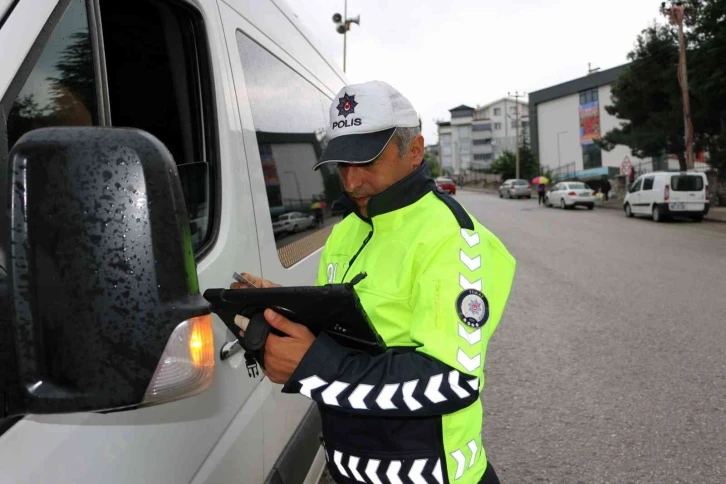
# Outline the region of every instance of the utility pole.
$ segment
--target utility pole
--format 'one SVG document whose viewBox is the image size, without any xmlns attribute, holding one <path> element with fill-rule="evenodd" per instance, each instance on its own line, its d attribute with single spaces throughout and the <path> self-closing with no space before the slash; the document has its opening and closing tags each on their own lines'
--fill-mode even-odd
<svg viewBox="0 0 726 484">
<path fill-rule="evenodd" d="M 661 3 L 661 13 L 668 18 L 672 25 L 677 25 L 678 29 L 679 43 L 679 53 L 678 78 L 681 87 L 683 99 L 684 122 L 685 128 L 686 166 L 690 171 L 694 167 L 693 144 L 693 127 L 690 106 L 686 58 L 686 44 L 683 26 L 685 15 L 685 7 L 681 1 L 675 1 L 670 7 L 666 7 L 666 2 Z"/>
<path fill-rule="evenodd" d="M 513 96 L 508 91 L 508 96 L 515 98 L 516 119 L 515 117 L 516 140 L 516 144 L 515 148 L 516 154 L 516 178 L 519 179 L 520 177 L 520 157 L 519 134 L 519 104 L 518 100 L 520 97 L 524 97 L 524 93 L 520 95 L 517 90 Z"/>
</svg>

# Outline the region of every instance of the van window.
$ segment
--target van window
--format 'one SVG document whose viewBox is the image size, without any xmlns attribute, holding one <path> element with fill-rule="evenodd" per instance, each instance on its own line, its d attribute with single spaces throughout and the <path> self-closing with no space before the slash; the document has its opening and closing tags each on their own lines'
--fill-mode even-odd
<svg viewBox="0 0 726 484">
<path fill-rule="evenodd" d="M 90 32 L 86 0 L 71 0 L 54 29 L 8 112 L 7 127 L 9 149 L 27 131 L 50 126 L 77 126 L 100 125 L 99 112 L 109 113 L 111 126 L 140 128 L 157 137 L 171 152 L 178 166 L 189 217 L 193 246 L 198 258 L 211 244 L 214 224 L 213 199 L 216 146 L 208 60 L 200 14 L 178 1 L 150 0 L 99 0 L 109 99 L 98 98 L 100 80 L 96 78 L 93 45 Z"/>
<path fill-rule="evenodd" d="M 335 222 L 339 221 L 341 213 L 331 214 L 332 205 L 342 194 L 342 183 L 336 169 L 324 164 L 317 172 L 312 169 L 326 145 L 326 127 L 331 99 L 302 76 L 242 32 L 237 32 L 237 39 L 262 167 L 271 221 L 280 220 L 280 214 L 300 212 L 299 217 L 315 216 L 312 224 L 302 217 L 292 230 L 277 230 L 270 227 L 274 234 L 279 258 L 284 267 L 290 267 L 323 246 Z"/>
<path fill-rule="evenodd" d="M 213 183 L 216 164 L 216 142 L 214 124 L 214 100 L 211 94 L 211 75 L 201 17 L 198 12 L 178 1 L 124 0 L 101 0 L 100 6 L 108 80 L 111 124 L 115 126 L 130 126 L 144 130 L 159 138 L 167 147 L 177 163 L 188 212 L 193 246 L 198 255 L 212 243 L 214 213 Z"/>
<path fill-rule="evenodd" d="M 650 190 L 654 189 L 653 188 L 654 183 L 654 179 L 652 178 L 645 178 L 643 182 L 643 191 Z"/>
<path fill-rule="evenodd" d="M 630 192 L 636 192 L 640 191 L 643 180 L 644 179 L 640 179 L 630 188 Z"/>
<path fill-rule="evenodd" d="M 698 175 L 675 175 L 671 177 L 671 189 L 674 191 L 699 191 L 703 190 L 704 186 L 704 182 L 702 177 Z"/>
<path fill-rule="evenodd" d="M 8 113 L 7 121 L 8 149 L 12 147 L 22 135 L 31 130 L 52 126 L 80 126 L 97 124 L 97 104 L 93 57 L 89 33 L 88 17 L 85 0 L 72 0 L 48 40 Z"/>
</svg>

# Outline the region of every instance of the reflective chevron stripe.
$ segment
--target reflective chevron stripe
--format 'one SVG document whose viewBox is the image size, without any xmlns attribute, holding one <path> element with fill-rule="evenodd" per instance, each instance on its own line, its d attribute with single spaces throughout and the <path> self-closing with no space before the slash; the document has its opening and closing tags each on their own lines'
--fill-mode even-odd
<svg viewBox="0 0 726 484">
<path fill-rule="evenodd" d="M 468 330 L 461 324 L 459 324 L 459 336 L 465 340 L 470 345 L 474 345 L 480 342 L 482 337 L 482 333 L 481 328 L 478 328 L 469 334 Z"/>
<path fill-rule="evenodd" d="M 481 267 L 481 256 L 477 256 L 471 259 L 463 250 L 460 250 L 460 261 L 471 271 L 475 271 Z"/>
<path fill-rule="evenodd" d="M 358 457 L 354 456 L 350 456 L 349 461 L 349 467 L 353 475 L 356 479 L 357 481 L 361 482 L 365 482 L 364 478 L 360 474 L 357 469 L 358 464 L 360 460 Z"/>
<path fill-rule="evenodd" d="M 461 450 L 456 450 L 451 454 L 457 463 L 457 467 L 455 475 L 455 480 L 460 479 L 463 475 L 465 468 L 466 462 L 466 458 Z"/>
<path fill-rule="evenodd" d="M 395 383 L 378 386 L 378 391 L 373 385 L 365 384 L 352 385 L 337 380 L 329 383 L 315 375 L 300 381 L 301 386 L 300 393 L 310 398 L 330 406 L 363 410 L 379 409 L 384 410 L 396 410 L 404 407 L 413 413 L 427 406 L 440 404 L 451 400 L 469 398 L 471 394 L 467 387 L 477 393 L 479 382 L 478 378 L 462 380 L 463 374 L 451 369 L 445 380 L 443 372 L 422 380 L 417 379 L 405 382 L 403 384 Z M 468 370 L 480 366 L 480 355 L 470 359 L 461 349 L 458 362 Z"/>
<path fill-rule="evenodd" d="M 481 357 L 481 353 L 476 354 L 472 357 L 468 356 L 460 347 L 457 351 L 456 360 L 463 369 L 470 373 L 477 371 L 482 365 Z M 460 322 L 458 329 L 459 336 L 467 342 L 468 346 L 473 347 L 482 341 L 482 329 L 478 328 L 471 332 Z M 459 252 L 459 259 L 468 271 L 473 272 L 481 268 L 482 262 L 481 256 L 470 257 L 467 253 L 460 249 Z M 471 282 L 463 272 L 459 274 L 459 284 L 462 290 L 466 290 L 473 289 L 480 292 L 482 291 L 482 279 L 480 278 Z M 461 229 L 461 235 L 471 249 L 480 243 L 480 237 L 478 233 L 470 235 L 465 229 Z M 468 383 L 475 391 L 478 390 L 478 380 L 476 389 L 472 384 L 471 379 Z"/>
<path fill-rule="evenodd" d="M 335 463 L 337 467 L 339 472 L 346 477 L 350 477 L 349 476 L 345 468 L 342 463 L 343 458 L 343 454 L 339 451 L 334 451 L 334 463 Z"/>
<path fill-rule="evenodd" d="M 464 239 L 467 243 L 469 247 L 473 248 L 474 247 L 480 243 L 480 238 L 479 234 L 475 232 L 474 234 L 470 235 L 468 233 L 466 229 L 461 229 L 461 234 Z"/>
<path fill-rule="evenodd" d="M 348 480 L 344 482 L 363 482 L 375 484 L 404 484 L 404 482 L 415 484 L 444 484 L 441 460 L 432 458 L 380 460 L 345 454 L 336 450 L 333 454 L 333 461 L 338 472 Z"/>
<path fill-rule="evenodd" d="M 480 448 L 475 439 L 468 442 L 467 447 L 469 452 L 468 466 L 467 463 L 467 458 L 464 452 L 460 448 L 450 454 L 456 462 L 456 470 L 454 478 L 456 480 L 460 479 L 464 474 L 465 470 L 473 467 L 479 455 Z"/>
<path fill-rule="evenodd" d="M 483 280 L 479 279 L 473 282 L 469 281 L 463 274 L 460 274 L 460 278 L 459 283 L 461 288 L 465 290 L 468 289 L 474 289 L 478 291 L 482 291 L 482 281 Z"/>
<path fill-rule="evenodd" d="M 434 405 L 457 399 L 469 398 L 471 394 L 467 387 L 475 392 L 479 391 L 479 378 L 469 378 L 462 382 L 462 374 L 452 369 L 444 380 L 444 373 L 431 376 L 427 379 L 407 381 L 403 383 L 391 383 L 382 386 L 376 391 L 374 386 L 363 383 L 353 385 L 339 381 L 328 383 L 316 375 L 300 380 L 300 393 L 309 398 L 331 406 L 364 410 L 378 409 L 385 410 L 397 410 L 402 406 L 413 413 L 427 405 Z M 471 359 L 460 349 L 457 361 L 470 372 L 476 369 L 482 364 L 480 354 Z"/>
</svg>

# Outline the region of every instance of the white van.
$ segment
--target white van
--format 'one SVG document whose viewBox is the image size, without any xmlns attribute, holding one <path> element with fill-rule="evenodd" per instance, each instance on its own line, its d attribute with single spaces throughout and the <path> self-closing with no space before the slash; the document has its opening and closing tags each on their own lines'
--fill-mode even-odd
<svg viewBox="0 0 726 484">
<path fill-rule="evenodd" d="M 343 72 L 317 47 L 284 0 L 0 0 L 0 173 L 8 174 L 8 155 L 21 137 L 39 128 L 62 126 L 136 127 L 160 139 L 176 163 L 189 219 L 191 242 L 199 289 L 230 287 L 233 271 L 246 271 L 289 286 L 314 284 L 321 247 L 337 218 L 327 213 L 323 224 L 299 235 L 275 234 L 272 221 L 285 212 L 305 212 L 314 201 L 326 201 L 329 208 L 342 192 L 338 177 L 328 169 L 314 172 L 312 167 L 324 147 L 328 107 L 346 80 Z M 52 411 L 66 393 L 41 394 L 44 382 L 12 388 L 5 359 L 12 348 L 11 326 L 20 323 L 10 304 L 12 265 L 9 223 L 0 215 L 0 483 L 158 483 L 315 483 L 320 477 L 325 461 L 319 438 L 320 420 L 316 407 L 306 397 L 285 395 L 264 376 L 250 376 L 242 353 L 234 347 L 235 336 L 213 315 L 208 336 L 202 330 L 176 335 L 209 358 L 214 371 L 198 375 L 207 382 L 191 390 L 168 388 L 176 398 L 141 392 L 145 404 L 108 412 L 79 411 L 72 401 L 57 412 Z M 49 379 L 58 378 L 53 362 L 98 357 L 81 346 L 74 349 L 60 346 L 76 322 L 53 320 L 53 314 L 35 315 L 46 323 L 44 369 Z M 19 392 L 42 403 L 18 415 L 2 413 Z M 156 366 L 155 383 L 171 385 L 180 374 L 164 373 L 169 380 L 158 380 L 163 359 L 136 359 L 139 366 Z M 122 190 L 111 178 L 126 158 L 99 158 L 97 163 L 108 165 L 109 190 Z M 137 385 L 134 365 L 118 369 L 118 380 Z M 51 179 L 28 197 L 51 197 L 56 185 Z M 0 175 L 0 195 L 4 212 L 11 184 Z M 174 350 L 172 339 L 164 332 L 161 349 Z M 120 293 L 120 303 L 136 296 L 132 287 Z M 61 166 L 47 176 L 67 180 Z M 118 329 L 109 338 L 136 337 Z M 98 364 L 114 364 L 116 355 L 108 354 Z M 34 356 L 23 352 L 17 361 Z M 39 267 L 47 261 L 39 252 Z M 46 210 L 64 209 L 50 204 Z"/>
<path fill-rule="evenodd" d="M 631 186 L 623 202 L 623 208 L 627 216 L 644 215 L 650 216 L 654 221 L 659 222 L 670 217 L 687 217 L 700 222 L 709 211 L 708 181 L 705 173 L 693 171 L 685 172 L 654 172 L 640 176 Z"/>
</svg>

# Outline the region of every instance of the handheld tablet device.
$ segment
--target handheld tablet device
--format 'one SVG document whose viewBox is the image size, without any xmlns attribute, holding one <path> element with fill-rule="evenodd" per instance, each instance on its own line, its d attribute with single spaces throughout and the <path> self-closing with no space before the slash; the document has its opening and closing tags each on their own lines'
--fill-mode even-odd
<svg viewBox="0 0 726 484">
<path fill-rule="evenodd" d="M 265 342 L 270 331 L 281 336 L 277 330 L 272 329 L 264 318 L 263 313 L 269 307 L 294 322 L 305 325 L 313 334 L 317 335 L 324 331 L 341 345 L 373 354 L 378 354 L 386 350 L 386 345 L 375 329 L 361 304 L 354 286 L 366 275 L 362 274 L 349 283 L 308 286 L 238 289 L 209 289 L 204 292 L 203 297 L 211 303 L 212 309 L 235 335 L 244 349 L 249 353 L 264 367 L 262 359 Z M 243 337 L 235 321 L 237 314 L 250 319 Z"/>
</svg>

